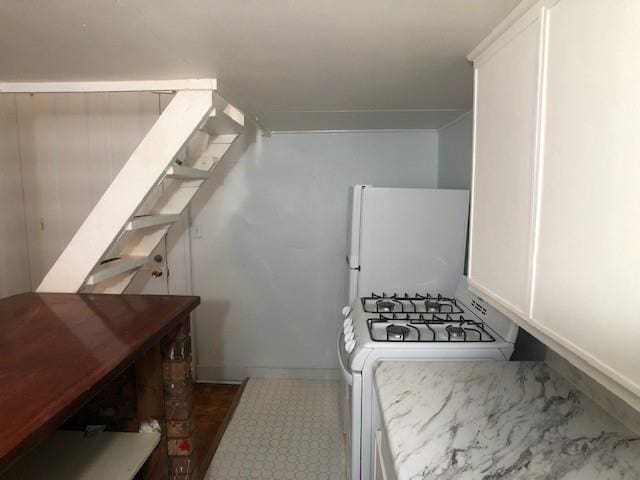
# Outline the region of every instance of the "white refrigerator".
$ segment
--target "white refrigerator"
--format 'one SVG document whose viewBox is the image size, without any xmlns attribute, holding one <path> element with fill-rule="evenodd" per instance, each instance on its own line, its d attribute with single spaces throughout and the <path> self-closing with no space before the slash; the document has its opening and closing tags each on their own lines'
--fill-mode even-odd
<svg viewBox="0 0 640 480">
<path fill-rule="evenodd" d="M 348 304 L 352 303 L 356 298 L 374 293 L 378 294 L 409 293 L 453 295 L 463 273 L 469 208 L 469 192 L 465 190 L 398 188 L 388 188 L 363 185 L 356 185 L 350 188 L 349 217 L 347 245 L 347 263 L 349 270 Z"/>
</svg>

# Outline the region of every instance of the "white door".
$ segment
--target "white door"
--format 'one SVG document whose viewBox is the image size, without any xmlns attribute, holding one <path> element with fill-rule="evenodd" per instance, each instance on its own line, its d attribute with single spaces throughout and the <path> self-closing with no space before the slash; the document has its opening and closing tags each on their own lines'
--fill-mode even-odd
<svg viewBox="0 0 640 480">
<path fill-rule="evenodd" d="M 169 272 L 167 267 L 166 234 L 161 240 L 156 248 L 149 257 L 149 262 L 138 271 L 131 283 L 127 288 L 126 293 L 135 294 L 150 294 L 165 295 L 169 294 L 169 285 L 168 278 Z"/>
<path fill-rule="evenodd" d="M 638 347 L 640 328 L 637 299 L 640 288 L 640 159 L 640 66 L 637 49 L 640 44 L 640 3 L 636 0 L 603 1 L 563 0 L 549 10 L 548 72 L 542 157 L 541 200 L 531 321 L 552 337 L 627 388 L 640 395 L 640 351 Z"/>
<path fill-rule="evenodd" d="M 528 15 L 515 25 L 505 37 L 475 61 L 475 117 L 473 183 L 472 190 L 469 283 L 489 293 L 504 305 L 525 318 L 529 300 L 530 262 L 533 238 L 533 211 L 536 128 L 537 121 L 539 48 L 541 29 L 541 16 Z"/>
</svg>

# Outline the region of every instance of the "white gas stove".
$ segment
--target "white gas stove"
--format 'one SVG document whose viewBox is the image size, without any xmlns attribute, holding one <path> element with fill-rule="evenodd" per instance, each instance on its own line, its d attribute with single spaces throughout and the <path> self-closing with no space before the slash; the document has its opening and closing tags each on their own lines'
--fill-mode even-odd
<svg viewBox="0 0 640 480">
<path fill-rule="evenodd" d="M 436 294 L 394 293 L 380 293 L 358 298 L 349 306 L 343 309 L 343 329 L 338 341 L 338 355 L 344 381 L 343 388 L 343 424 L 347 440 L 348 479 L 353 480 L 368 480 L 371 476 L 373 433 L 371 429 L 372 402 L 374 402 L 373 381 L 373 370 L 379 360 L 403 359 L 455 361 L 474 360 L 508 360 L 512 355 L 518 328 L 506 317 L 468 290 L 466 277 L 462 277 L 454 296 L 448 297 Z"/>
</svg>

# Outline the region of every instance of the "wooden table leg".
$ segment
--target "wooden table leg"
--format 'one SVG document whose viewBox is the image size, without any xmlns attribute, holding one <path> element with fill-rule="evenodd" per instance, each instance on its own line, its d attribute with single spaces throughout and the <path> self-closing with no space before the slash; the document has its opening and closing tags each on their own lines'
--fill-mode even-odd
<svg viewBox="0 0 640 480">
<path fill-rule="evenodd" d="M 135 367 L 137 398 L 137 414 L 141 426 L 145 424 L 153 425 L 156 421 L 162 431 L 162 439 L 151 455 L 142 470 L 144 480 L 169 480 L 169 470 L 166 435 L 166 421 L 161 347 L 159 343 L 151 348 L 143 357 L 136 362 Z"/>
</svg>

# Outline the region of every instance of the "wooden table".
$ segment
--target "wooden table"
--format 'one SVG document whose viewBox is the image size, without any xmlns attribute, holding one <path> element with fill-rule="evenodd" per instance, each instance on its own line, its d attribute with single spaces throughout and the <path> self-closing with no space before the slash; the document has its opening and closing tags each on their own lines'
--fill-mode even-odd
<svg viewBox="0 0 640 480">
<path fill-rule="evenodd" d="M 159 354 L 159 341 L 177 327 L 200 302 L 199 297 L 187 296 L 66 294 L 40 294 L 28 293 L 0 299 L 0 471 L 22 453 L 47 437 L 106 385 L 155 346 Z"/>
</svg>

